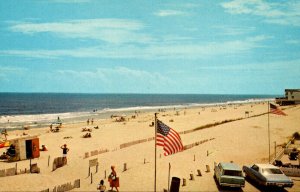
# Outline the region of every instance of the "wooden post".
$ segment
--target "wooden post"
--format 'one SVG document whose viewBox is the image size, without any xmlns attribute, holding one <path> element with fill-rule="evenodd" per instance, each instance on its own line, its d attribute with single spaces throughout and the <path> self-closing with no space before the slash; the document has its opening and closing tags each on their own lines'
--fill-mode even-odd
<svg viewBox="0 0 300 192">
<path fill-rule="evenodd" d="M 161 155 L 160 153 L 160 157 L 161 159 Z"/>
<path fill-rule="evenodd" d="M 88 178 L 90 175 L 90 166 L 88 172 Z"/>
<path fill-rule="evenodd" d="M 194 162 L 195 160 L 195 153 L 194 155 Z"/>
<path fill-rule="evenodd" d="M 209 153 L 207 149 L 207 156 L 209 156 Z"/>
<path fill-rule="evenodd" d="M 210 172 L 210 168 L 209 165 L 206 165 L 206 172 Z"/>
<path fill-rule="evenodd" d="M 15 175 L 17 175 L 17 162 L 15 165 Z"/>
<path fill-rule="evenodd" d="M 31 157 L 30 159 L 30 174 L 31 172 Z"/>
<path fill-rule="evenodd" d="M 127 163 L 124 163 L 123 173 L 124 172 L 127 170 Z"/>
<path fill-rule="evenodd" d="M 197 173 L 199 174 L 196 176 L 202 176 L 201 172 L 198 168 Z"/>
<path fill-rule="evenodd" d="M 146 159 L 144 157 L 144 165 L 146 163 Z"/>
<path fill-rule="evenodd" d="M 98 171 L 98 165 L 99 163 L 97 161 L 96 170 L 96 174 Z"/>
<path fill-rule="evenodd" d="M 190 180 L 194 180 L 194 176 L 192 172 L 190 175 Z"/>
<path fill-rule="evenodd" d="M 186 180 L 187 179 L 183 178 L 183 182 L 182 186 L 186 186 Z"/>
<path fill-rule="evenodd" d="M 276 147 L 276 141 L 274 141 L 274 146 L 275 144 L 274 148 L 275 152 L 274 155 L 275 153 L 274 158 L 276 161 L 276 149 L 277 145 Z"/>
<path fill-rule="evenodd" d="M 50 164 L 50 154 L 48 157 L 48 168 Z"/>
<path fill-rule="evenodd" d="M 91 185 L 93 182 L 93 174 L 91 172 Z"/>
<path fill-rule="evenodd" d="M 106 179 L 106 169 L 104 172 L 104 179 Z"/>
</svg>

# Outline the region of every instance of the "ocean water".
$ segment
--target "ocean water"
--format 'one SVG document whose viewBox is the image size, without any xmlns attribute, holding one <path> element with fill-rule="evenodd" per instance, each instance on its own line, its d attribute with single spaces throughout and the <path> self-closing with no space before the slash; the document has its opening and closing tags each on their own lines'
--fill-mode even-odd
<svg viewBox="0 0 300 192">
<path fill-rule="evenodd" d="M 58 116 L 66 121 L 82 121 L 89 117 L 102 118 L 108 117 L 112 114 L 122 114 L 130 111 L 151 110 L 156 110 L 160 108 L 180 108 L 198 106 L 217 105 L 229 103 L 237 103 L 254 102 L 271 99 L 277 97 L 277 95 L 231 95 L 197 94 L 79 94 L 57 93 L 0 93 L 0 127 L 11 128 L 21 128 L 22 125 L 29 125 L 38 127 L 52 122 L 56 120 Z"/>
</svg>

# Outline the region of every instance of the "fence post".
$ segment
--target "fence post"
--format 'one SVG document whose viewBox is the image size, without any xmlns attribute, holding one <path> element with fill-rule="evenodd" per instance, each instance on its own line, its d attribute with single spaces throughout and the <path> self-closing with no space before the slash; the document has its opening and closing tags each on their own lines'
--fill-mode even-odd
<svg viewBox="0 0 300 192">
<path fill-rule="evenodd" d="M 48 168 L 50 164 L 50 154 L 48 157 Z"/>
<path fill-rule="evenodd" d="M 31 172 L 31 157 L 30 159 L 30 174 Z"/>
<path fill-rule="evenodd" d="M 206 172 L 210 172 L 210 168 L 209 165 L 206 165 Z"/>
<path fill-rule="evenodd" d="M 15 165 L 15 175 L 17 175 L 17 162 Z"/>
<path fill-rule="evenodd" d="M 91 185 L 93 182 L 93 174 L 91 172 Z"/>
<path fill-rule="evenodd" d="M 186 186 L 186 180 L 187 179 L 183 178 L 183 182 L 182 186 Z"/>
<path fill-rule="evenodd" d="M 88 178 L 90 175 L 90 166 L 88 172 Z"/>
<path fill-rule="evenodd" d="M 125 172 L 127 169 L 127 163 L 124 163 L 124 166 L 123 171 Z"/>
<path fill-rule="evenodd" d="M 190 180 L 194 180 L 194 176 L 192 172 L 190 175 Z"/>
<path fill-rule="evenodd" d="M 202 176 L 201 172 L 198 168 L 197 173 L 198 171 L 198 176 Z"/>
</svg>

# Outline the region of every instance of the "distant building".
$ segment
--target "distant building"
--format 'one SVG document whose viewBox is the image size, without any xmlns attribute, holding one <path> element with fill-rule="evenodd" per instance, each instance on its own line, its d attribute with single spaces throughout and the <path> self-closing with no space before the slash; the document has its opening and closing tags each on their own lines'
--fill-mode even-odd
<svg viewBox="0 0 300 192">
<path fill-rule="evenodd" d="M 296 104 L 300 104 L 300 89 L 285 89 L 285 97 L 280 98 L 276 98 L 275 102 L 280 105 L 287 105 Z"/>
</svg>

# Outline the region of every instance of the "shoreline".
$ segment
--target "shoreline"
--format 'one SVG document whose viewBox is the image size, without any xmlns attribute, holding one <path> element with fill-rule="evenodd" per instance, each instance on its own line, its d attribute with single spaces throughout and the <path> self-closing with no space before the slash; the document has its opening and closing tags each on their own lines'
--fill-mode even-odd
<svg viewBox="0 0 300 192">
<path fill-rule="evenodd" d="M 219 103 L 202 103 L 186 104 L 178 105 L 156 106 L 148 106 L 132 107 L 128 107 L 112 109 L 107 108 L 99 111 L 89 112 L 86 111 L 82 112 L 68 112 L 62 113 L 40 114 L 12 115 L 0 116 L 0 126 L 8 130 L 22 130 L 24 126 L 29 126 L 34 129 L 37 128 L 42 128 L 48 126 L 52 123 L 57 121 L 57 117 L 63 120 L 63 123 L 72 124 L 85 122 L 88 119 L 94 118 L 101 119 L 107 119 L 111 117 L 111 115 L 134 115 L 138 113 L 156 112 L 160 110 L 176 110 L 191 109 L 207 107 L 220 107 L 233 105 L 237 106 L 243 104 L 253 104 L 265 102 L 270 101 L 274 101 L 274 98 L 257 99 L 253 98 L 253 99 L 230 101 Z"/>
</svg>

